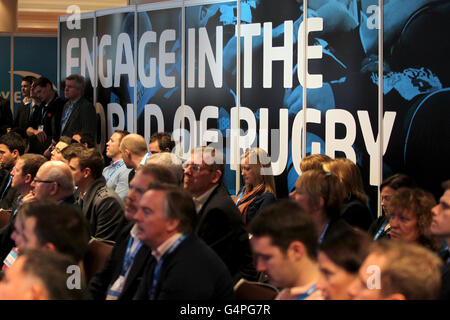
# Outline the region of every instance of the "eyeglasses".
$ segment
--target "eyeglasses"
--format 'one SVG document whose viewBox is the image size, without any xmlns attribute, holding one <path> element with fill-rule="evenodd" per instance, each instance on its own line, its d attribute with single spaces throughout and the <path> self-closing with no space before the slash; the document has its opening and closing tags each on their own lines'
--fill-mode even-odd
<svg viewBox="0 0 450 320">
<path fill-rule="evenodd" d="M 37 183 L 54 183 L 55 181 L 46 180 L 34 179 L 34 182 Z"/>
<path fill-rule="evenodd" d="M 191 163 L 185 162 L 182 166 L 184 170 L 187 170 L 189 167 L 192 171 L 197 172 L 199 172 L 203 170 L 204 169 L 210 170 L 210 169 L 206 167 L 202 167 L 201 165 L 196 165 Z"/>
</svg>

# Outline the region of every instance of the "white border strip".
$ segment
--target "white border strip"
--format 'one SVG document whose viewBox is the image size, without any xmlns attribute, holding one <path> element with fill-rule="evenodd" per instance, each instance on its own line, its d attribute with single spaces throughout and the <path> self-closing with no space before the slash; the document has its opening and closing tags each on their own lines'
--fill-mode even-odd
<svg viewBox="0 0 450 320">
<path fill-rule="evenodd" d="M 133 6 L 130 6 L 115 8 L 106 9 L 95 11 L 96 13 L 96 17 L 100 17 L 113 14 L 121 13 L 125 13 L 134 12 L 135 10 L 135 5 L 131 5 Z"/>
<path fill-rule="evenodd" d="M 86 12 L 80 13 L 80 19 L 90 19 L 95 17 L 95 11 L 89 11 L 91 12 Z M 73 15 L 63 15 L 59 16 L 59 21 L 62 22 L 66 22 L 68 18 L 72 16 Z"/>
<path fill-rule="evenodd" d="M 210 4 L 226 3 L 233 2 L 240 2 L 240 0 L 186 0 L 184 4 L 184 6 L 188 7 L 192 6 Z M 275 1 L 273 0 L 265 0 L 268 1 Z"/>
</svg>

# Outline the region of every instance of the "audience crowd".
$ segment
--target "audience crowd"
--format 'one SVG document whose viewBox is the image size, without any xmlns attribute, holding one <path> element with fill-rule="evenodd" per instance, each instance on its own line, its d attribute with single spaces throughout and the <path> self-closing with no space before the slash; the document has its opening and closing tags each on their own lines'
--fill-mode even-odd
<svg viewBox="0 0 450 320">
<path fill-rule="evenodd" d="M 311 155 L 302 159 L 300 166 L 302 172 L 289 199 L 277 199 L 269 155 L 259 147 L 247 150 L 241 159 L 242 186 L 235 197 L 230 195 L 224 183 L 225 158 L 221 151 L 210 147 L 195 147 L 186 160 L 172 153 L 175 144 L 169 133 L 159 132 L 152 135 L 148 144 L 143 136 L 118 129 L 109 138 L 104 156 L 97 148 L 97 125 L 95 107 L 83 96 L 84 78 L 73 74 L 65 79 L 64 97 L 59 97 L 48 79 L 28 77 L 22 79 L 23 100 L 14 117 L 2 117 L 0 144 L 0 256 L 2 264 L 0 287 L 0 299 L 39 300 L 79 299 L 112 300 L 232 300 L 242 296 L 240 290 L 246 286 L 247 299 L 258 299 L 260 289 L 272 291 L 271 299 L 283 300 L 416 299 L 450 299 L 450 180 L 443 184 L 443 195 L 437 202 L 432 194 L 419 188 L 411 178 L 400 173 L 386 179 L 380 186 L 382 214 L 378 219 L 370 209 L 358 166 L 346 158 L 333 159 L 325 155 Z"/>
</svg>

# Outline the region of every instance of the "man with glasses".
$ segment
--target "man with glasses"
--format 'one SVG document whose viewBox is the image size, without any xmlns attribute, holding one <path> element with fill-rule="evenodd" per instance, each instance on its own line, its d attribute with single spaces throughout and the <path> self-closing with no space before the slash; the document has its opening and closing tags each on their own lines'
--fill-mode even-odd
<svg viewBox="0 0 450 320">
<path fill-rule="evenodd" d="M 257 276 L 253 264 L 248 234 L 242 222 L 239 211 L 233 202 L 223 182 L 225 169 L 225 163 L 223 154 L 211 147 L 201 147 L 192 150 L 190 158 L 184 165 L 184 188 L 192 194 L 198 216 L 198 223 L 194 232 L 207 243 L 222 259 L 227 266 L 235 282 L 244 277 L 251 280 Z"/>
<path fill-rule="evenodd" d="M 74 184 L 72 174 L 69 166 L 63 162 L 59 161 L 47 161 L 39 169 L 31 185 L 31 193 L 24 198 L 24 201 L 30 201 L 34 199 L 42 200 L 43 199 L 53 200 L 59 203 L 63 202 L 73 204 L 75 203 L 74 192 Z"/>
</svg>

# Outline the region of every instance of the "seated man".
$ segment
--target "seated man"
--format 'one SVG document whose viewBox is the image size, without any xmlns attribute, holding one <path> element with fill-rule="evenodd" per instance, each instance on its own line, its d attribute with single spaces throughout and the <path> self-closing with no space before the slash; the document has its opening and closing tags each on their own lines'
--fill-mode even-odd
<svg viewBox="0 0 450 320">
<path fill-rule="evenodd" d="M 157 132 L 153 134 L 152 134 L 150 138 L 149 146 L 149 150 L 151 154 L 155 154 L 163 152 L 171 152 L 175 146 L 175 142 L 172 139 L 172 135 L 166 132 Z"/>
<path fill-rule="evenodd" d="M 127 168 L 132 169 L 129 173 L 128 181 L 130 182 L 134 176 L 136 168 L 146 163 L 147 159 L 150 155 L 148 151 L 147 146 L 145 139 L 140 134 L 129 134 L 122 138 L 120 145 L 120 149 L 122 156 L 122 158 Z"/>
<path fill-rule="evenodd" d="M 142 196 L 152 183 L 164 183 L 175 184 L 175 178 L 170 170 L 160 165 L 143 165 L 136 170 L 136 174 L 131 182 L 125 207 L 125 217 L 129 222 L 127 226 L 123 228 L 109 257 L 103 269 L 90 281 L 89 290 L 92 296 L 96 300 L 131 300 L 135 294 L 147 263 L 152 258 L 150 249 L 138 239 L 138 227 L 134 218 L 138 207 L 139 202 Z"/>
<path fill-rule="evenodd" d="M 92 237 L 104 240 L 114 241 L 124 224 L 126 223 L 123 216 L 124 207 L 120 198 L 114 191 L 106 187 L 106 182 L 102 174 L 104 163 L 102 155 L 94 149 L 87 149 L 71 155 L 69 158 L 69 164 L 74 180 L 75 185 L 78 186 L 77 195 L 77 201 L 81 209 L 89 224 L 90 235 Z"/>
<path fill-rule="evenodd" d="M 128 131 L 116 130 L 111 136 L 107 143 L 106 152 L 107 157 L 111 158 L 111 162 L 109 166 L 105 167 L 103 170 L 103 175 L 105 178 L 107 183 L 106 186 L 111 189 L 115 191 L 124 201 L 126 197 L 128 192 L 128 179 L 129 173 L 132 169 L 127 168 L 122 158 L 122 153 L 120 149 L 120 144 L 123 138 L 124 137 L 129 134 Z"/>
<path fill-rule="evenodd" d="M 203 147 L 192 150 L 190 160 L 184 163 L 184 188 L 192 194 L 199 220 L 194 233 L 207 243 L 226 264 L 235 282 L 239 281 L 243 277 L 249 280 L 255 280 L 256 278 L 248 235 L 241 218 L 240 212 L 233 202 L 224 184 L 225 160 L 222 153 L 210 147 Z"/>
<path fill-rule="evenodd" d="M 276 286 L 283 289 L 275 299 L 279 300 L 323 300 L 322 292 L 316 288 L 316 284 L 319 277 L 319 270 L 317 260 L 318 238 L 315 226 L 308 214 L 297 204 L 288 200 L 282 200 L 263 209 L 254 219 L 249 226 L 250 233 L 252 234 L 251 243 L 256 262 L 257 271 L 266 273 L 271 283 Z"/>
<path fill-rule="evenodd" d="M 369 254 L 361 266 L 358 276 L 349 286 L 348 292 L 351 297 L 356 300 L 433 300 L 438 298 L 441 284 L 441 280 L 440 269 L 442 262 L 437 255 L 420 245 L 398 241 L 393 241 L 386 239 L 382 239 L 372 244 Z"/>
<path fill-rule="evenodd" d="M 189 194 L 183 190 L 169 185 L 154 185 L 143 195 L 139 205 L 139 209 L 135 216 L 138 226 L 138 238 L 150 247 L 155 258 L 149 263 L 137 293 L 134 299 L 167 300 L 228 300 L 234 297 L 231 277 L 225 265 L 210 247 L 193 234 L 196 217 L 195 206 Z"/>
<path fill-rule="evenodd" d="M 82 261 L 86 252 L 89 240 L 87 223 L 76 207 L 70 204 L 59 204 L 50 200 L 38 200 L 24 203 L 18 211 L 14 230 L 11 237 L 15 242 L 17 248 L 16 252 L 20 253 L 26 249 L 40 249 L 58 252 L 69 256 L 78 263 Z M 4 263 L 8 267 L 12 266 L 17 255 Z"/>
<path fill-rule="evenodd" d="M 68 276 L 70 276 L 67 272 L 72 265 L 77 264 L 68 256 L 54 252 L 39 250 L 25 250 L 18 258 L 15 264 L 5 272 L 4 280 L 0 282 L 0 300 L 78 300 L 83 298 L 83 287 L 70 289 L 67 284 Z"/>
<path fill-rule="evenodd" d="M 444 265 L 441 271 L 442 275 L 442 282 L 440 298 L 446 300 L 450 300 L 450 247 L 448 246 L 450 243 L 450 179 L 442 184 L 444 189 L 444 193 L 440 199 L 439 203 L 432 209 L 433 218 L 430 229 L 431 233 L 435 236 L 445 240 L 447 245 L 447 247 L 443 254 Z"/>
</svg>

